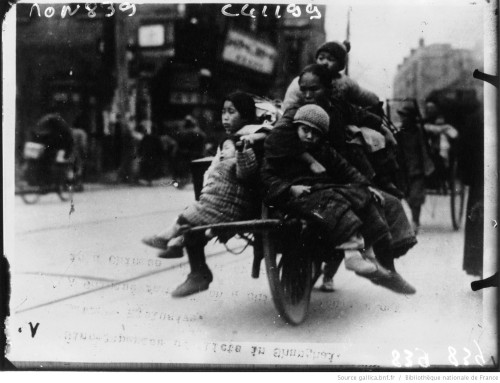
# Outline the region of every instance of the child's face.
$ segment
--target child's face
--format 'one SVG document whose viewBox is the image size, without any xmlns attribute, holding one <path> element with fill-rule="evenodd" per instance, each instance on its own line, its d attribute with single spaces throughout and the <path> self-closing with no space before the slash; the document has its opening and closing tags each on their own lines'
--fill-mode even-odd
<svg viewBox="0 0 500 383">
<path fill-rule="evenodd" d="M 305 146 L 307 149 L 316 147 L 319 143 L 322 137 L 321 133 L 316 129 L 304 124 L 299 124 L 297 130 L 298 136 L 300 140 Z"/>
<path fill-rule="evenodd" d="M 231 140 L 227 140 L 222 144 L 221 155 L 221 160 L 235 157 L 235 151 L 236 151 L 234 142 Z"/>
<path fill-rule="evenodd" d="M 318 54 L 317 60 L 316 58 L 316 63 L 320 65 L 326 66 L 329 71 L 333 73 L 338 73 L 340 70 L 340 64 L 336 58 L 328 52 L 323 52 L 323 51 Z"/>
<path fill-rule="evenodd" d="M 227 134 L 233 134 L 243 126 L 243 121 L 240 114 L 231 101 L 227 100 L 224 103 L 222 111 L 222 123 L 225 130 Z"/>
<path fill-rule="evenodd" d="M 305 104 L 324 104 L 328 96 L 327 89 L 322 85 L 320 80 L 318 76 L 312 73 L 307 72 L 303 74 L 299 81 L 300 88 L 303 98 Z"/>
</svg>

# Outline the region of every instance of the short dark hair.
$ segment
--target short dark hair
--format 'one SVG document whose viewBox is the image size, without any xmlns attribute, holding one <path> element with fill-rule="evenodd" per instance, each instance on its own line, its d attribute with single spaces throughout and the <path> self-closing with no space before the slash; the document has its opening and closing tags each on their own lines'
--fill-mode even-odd
<svg viewBox="0 0 500 383">
<path fill-rule="evenodd" d="M 302 71 L 299 76 L 299 82 L 301 81 L 303 74 L 310 73 L 315 75 L 319 78 L 320 82 L 325 88 L 330 89 L 332 88 L 332 75 L 328 69 L 325 66 L 317 64 L 310 64 L 305 67 Z"/>
<path fill-rule="evenodd" d="M 256 120 L 256 108 L 254 99 L 249 94 L 240 91 L 236 91 L 228 95 L 224 98 L 224 101 L 231 101 L 236 109 L 240 114 L 242 119 L 249 123 L 254 123 Z"/>
</svg>

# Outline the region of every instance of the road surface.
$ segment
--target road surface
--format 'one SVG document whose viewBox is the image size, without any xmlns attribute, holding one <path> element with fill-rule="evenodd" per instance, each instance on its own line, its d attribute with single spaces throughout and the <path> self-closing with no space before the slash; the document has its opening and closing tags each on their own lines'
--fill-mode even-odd
<svg viewBox="0 0 500 383">
<path fill-rule="evenodd" d="M 334 368 L 377 366 L 382 368 L 395 367 L 443 367 L 492 365 L 497 353 L 489 347 L 490 325 L 483 317 L 483 291 L 471 292 L 470 283 L 476 279 L 462 272 L 463 231 L 452 231 L 447 197 L 429 197 L 423 211 L 422 226 L 418 245 L 397 263 L 398 271 L 419 290 L 412 296 L 398 295 L 361 278 L 341 267 L 335 279 L 336 292 L 330 293 L 313 290 L 308 319 L 300 326 L 287 325 L 279 316 L 273 305 L 263 263 L 259 280 L 251 278 L 251 248 L 243 249 L 243 241 L 230 240 L 229 247 L 240 255 L 231 254 L 221 244 L 212 242 L 207 247 L 208 263 L 215 276 L 209 290 L 183 299 L 173 299 L 169 293 L 184 280 L 189 270 L 186 257 L 175 260 L 163 260 L 156 257 L 156 251 L 140 243 L 142 236 L 160 231 L 193 199 L 193 189 L 180 190 L 161 184 L 151 187 L 94 188 L 74 195 L 72 203 L 61 203 L 55 195 L 43 196 L 38 204 L 27 206 L 17 196 L 14 201 L 15 220 L 10 216 L 11 247 L 7 246 L 12 278 L 11 315 L 9 322 L 10 351 L 7 357 L 20 367 L 39 365 L 43 368 L 73 366 L 88 368 L 167 368 L 179 364 L 238 366 L 242 365 L 279 366 L 313 365 Z"/>
</svg>

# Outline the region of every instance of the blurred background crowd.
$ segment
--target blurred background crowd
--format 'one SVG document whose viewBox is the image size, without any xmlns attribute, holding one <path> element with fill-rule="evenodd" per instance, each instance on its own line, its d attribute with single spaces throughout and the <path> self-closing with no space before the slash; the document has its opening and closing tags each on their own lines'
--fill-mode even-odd
<svg viewBox="0 0 500 383">
<path fill-rule="evenodd" d="M 40 118 L 48 113 L 57 112 L 72 128 L 78 142 L 82 180 L 138 183 L 168 176 L 181 183 L 189 177 L 187 164 L 192 159 L 213 154 L 215 145 L 223 133 L 219 118 L 221 97 L 236 89 L 273 100 L 282 100 L 289 84 L 305 65 L 314 62 L 316 49 L 327 40 L 350 40 L 352 47 L 346 73 L 382 99 L 416 98 L 423 109 L 424 99 L 434 92 L 444 106 L 448 121 L 460 131 L 466 114 L 470 114 L 471 105 L 482 104 L 482 82 L 472 79 L 471 68 L 482 68 L 482 33 L 467 33 L 468 41 L 448 42 L 454 29 L 440 22 L 444 43 L 436 38 L 435 24 L 427 27 L 418 23 L 418 9 L 408 5 L 397 7 L 348 7 L 340 1 L 339 5 L 317 6 L 322 17 L 312 19 L 302 6 L 300 16 L 286 11 L 288 5 L 282 5 L 276 18 L 277 5 L 268 5 L 265 18 L 262 5 L 256 5 L 255 17 L 227 17 L 221 11 L 223 4 L 137 4 L 135 14 L 117 11 L 112 17 L 107 17 L 108 9 L 103 5 L 97 6 L 94 17 L 89 17 L 83 3 L 75 15 L 61 17 L 62 4 L 17 5 L 16 75 L 16 159 L 22 160 L 23 147 Z M 447 8 L 449 17 L 461 11 L 463 30 L 481 14 L 461 6 Z M 417 27 L 407 23 L 408 13 L 413 13 L 413 19 L 423 31 L 412 31 Z M 440 7 L 430 7 L 420 9 L 439 17 Z M 394 107 L 385 111 L 397 122 L 399 117 Z M 400 23 L 406 23 L 405 33 L 393 35 Z M 54 16 L 46 17 L 48 7 L 54 8 Z M 429 45 L 423 38 L 427 36 L 432 41 Z"/>
</svg>

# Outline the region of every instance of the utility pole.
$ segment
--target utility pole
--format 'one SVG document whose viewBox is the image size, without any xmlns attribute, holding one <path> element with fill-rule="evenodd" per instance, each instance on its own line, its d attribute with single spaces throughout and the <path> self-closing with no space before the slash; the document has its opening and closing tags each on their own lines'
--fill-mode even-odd
<svg viewBox="0 0 500 383">
<path fill-rule="evenodd" d="M 128 94 L 128 68 L 126 51 L 127 45 L 127 36 L 124 15 L 122 12 L 117 12 L 114 16 L 114 24 L 115 59 L 116 81 L 116 90 L 115 95 L 117 99 L 115 100 L 117 113 L 116 120 L 116 127 L 121 130 L 120 135 L 121 137 L 128 136 L 127 127 L 127 118 L 126 118 Z M 128 164 L 127 157 L 129 154 L 122 147 L 120 161 L 120 173 L 125 177 L 130 175 L 131 169 L 128 169 Z M 120 143 L 123 144 L 123 139 Z"/>
<path fill-rule="evenodd" d="M 346 41 L 349 42 L 350 42 L 350 19 L 352 8 L 350 5 L 347 12 L 347 18 L 346 37 Z M 348 72 L 349 64 L 349 55 L 347 55 L 346 58 L 346 64 L 345 71 L 345 75 L 348 75 L 349 71 Z"/>
</svg>

